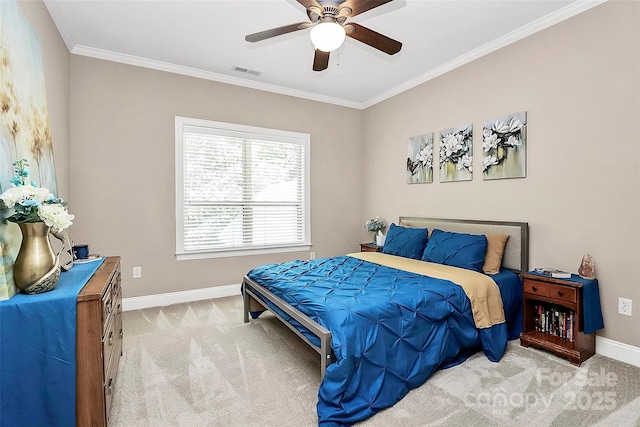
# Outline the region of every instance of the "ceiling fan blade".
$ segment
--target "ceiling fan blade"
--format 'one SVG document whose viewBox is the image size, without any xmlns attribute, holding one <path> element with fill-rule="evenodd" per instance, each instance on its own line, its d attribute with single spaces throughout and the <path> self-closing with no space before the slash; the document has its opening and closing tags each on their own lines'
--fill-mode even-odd
<svg viewBox="0 0 640 427">
<path fill-rule="evenodd" d="M 304 25 L 308 23 L 303 22 L 301 23 L 291 24 L 289 25 L 271 29 L 248 35 L 244 38 L 248 42 L 255 42 L 267 39 L 273 37 L 285 34 L 306 28 Z"/>
<path fill-rule="evenodd" d="M 316 49 L 314 58 L 313 67 L 313 71 L 320 71 L 324 70 L 328 68 L 329 61 L 329 57 L 330 53 L 326 52 Z"/>
<path fill-rule="evenodd" d="M 390 55 L 397 53 L 401 50 L 402 43 L 383 35 L 365 27 L 355 23 L 351 23 L 345 25 L 346 35 Z"/>
<path fill-rule="evenodd" d="M 305 7 L 305 9 L 309 9 L 309 7 L 314 6 L 315 6 L 321 10 L 322 10 L 322 6 L 315 0 L 297 0 L 298 2 L 299 3 Z"/>
<path fill-rule="evenodd" d="M 367 11 L 392 1 L 394 0 L 346 0 L 338 6 L 338 10 L 345 6 L 351 9 L 352 11 L 349 15 L 349 17 L 353 17 L 359 14 Z M 300 0 L 298 0 L 302 3 L 304 3 Z"/>
</svg>

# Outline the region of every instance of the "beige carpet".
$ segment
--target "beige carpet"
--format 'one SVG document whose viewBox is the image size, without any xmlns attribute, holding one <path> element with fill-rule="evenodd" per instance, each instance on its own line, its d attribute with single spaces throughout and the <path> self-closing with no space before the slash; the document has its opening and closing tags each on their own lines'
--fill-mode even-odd
<svg viewBox="0 0 640 427">
<path fill-rule="evenodd" d="M 319 382 L 319 356 L 269 313 L 247 324 L 242 323 L 242 301 L 239 296 L 219 299 L 134 311 L 124 313 L 124 352 L 114 395 L 110 423 L 112 427 L 147 426 L 317 426 L 315 407 Z M 480 353 L 456 367 L 440 371 L 394 406 L 359 424 L 363 426 L 592 426 L 640 426 L 640 368 L 595 355 L 579 368 L 546 352 L 521 347 L 518 340 L 509 343 L 506 354 L 499 363 L 491 363 Z"/>
</svg>

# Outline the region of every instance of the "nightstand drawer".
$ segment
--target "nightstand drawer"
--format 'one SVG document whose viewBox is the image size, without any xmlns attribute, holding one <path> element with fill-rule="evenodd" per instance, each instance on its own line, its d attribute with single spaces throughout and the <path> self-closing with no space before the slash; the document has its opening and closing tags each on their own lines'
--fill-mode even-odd
<svg viewBox="0 0 640 427">
<path fill-rule="evenodd" d="M 360 244 L 361 250 L 361 252 L 381 252 L 382 250 L 382 246 L 379 246 L 373 243 L 362 243 Z"/>
<path fill-rule="evenodd" d="M 576 288 L 549 283 L 525 279 L 523 284 L 525 293 L 541 296 L 568 302 L 577 302 L 577 293 Z"/>
<path fill-rule="evenodd" d="M 577 295 L 576 288 L 571 287 L 552 284 L 548 284 L 548 297 L 568 302 L 577 302 Z"/>
<path fill-rule="evenodd" d="M 548 284 L 543 282 L 536 281 L 524 279 L 523 286 L 524 292 L 527 293 L 545 297 L 548 296 Z"/>
</svg>

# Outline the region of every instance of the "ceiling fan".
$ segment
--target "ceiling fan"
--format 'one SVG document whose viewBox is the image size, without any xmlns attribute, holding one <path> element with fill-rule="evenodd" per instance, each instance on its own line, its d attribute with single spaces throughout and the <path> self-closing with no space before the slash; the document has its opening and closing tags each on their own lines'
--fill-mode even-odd
<svg viewBox="0 0 640 427">
<path fill-rule="evenodd" d="M 390 55 L 401 51 L 402 43 L 355 23 L 346 23 L 345 20 L 394 0 L 347 0 L 343 1 L 321 0 L 296 0 L 306 8 L 307 14 L 310 22 L 302 22 L 271 29 L 248 35 L 244 38 L 248 42 L 255 42 L 296 31 L 311 28 L 310 36 L 315 48 L 313 71 L 322 71 L 328 67 L 330 52 L 340 47 L 346 35 Z"/>
</svg>

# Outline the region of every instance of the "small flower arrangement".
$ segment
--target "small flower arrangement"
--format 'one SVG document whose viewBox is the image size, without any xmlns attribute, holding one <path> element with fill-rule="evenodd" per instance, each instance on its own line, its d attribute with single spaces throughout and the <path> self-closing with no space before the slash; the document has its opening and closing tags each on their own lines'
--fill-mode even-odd
<svg viewBox="0 0 640 427">
<path fill-rule="evenodd" d="M 60 232 L 70 226 L 75 216 L 68 213 L 66 207 L 67 203 L 51 194 L 48 189 L 39 187 L 33 182 L 26 182 L 29 175 L 27 168 L 30 165 L 26 159 L 24 159 L 13 162 L 15 174 L 11 181 L 12 187 L 5 191 L 0 197 L 6 207 L 15 209 L 15 213 L 7 218 L 7 220 L 16 223 L 27 223 L 42 222 Z"/>
<path fill-rule="evenodd" d="M 381 218 L 376 216 L 376 217 L 370 219 L 365 223 L 364 228 L 368 231 L 372 233 L 376 233 L 379 231 L 384 230 L 386 226 L 385 222 Z"/>
</svg>

